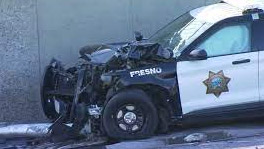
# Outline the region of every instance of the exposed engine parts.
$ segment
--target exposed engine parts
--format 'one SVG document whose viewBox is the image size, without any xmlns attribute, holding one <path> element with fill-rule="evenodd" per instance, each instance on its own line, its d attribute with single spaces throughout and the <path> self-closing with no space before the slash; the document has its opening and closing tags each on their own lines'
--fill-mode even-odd
<svg viewBox="0 0 264 149">
<path fill-rule="evenodd" d="M 87 122 L 89 121 L 92 132 L 97 132 L 103 130 L 102 123 L 103 111 L 108 101 L 130 82 L 132 84 L 137 83 L 132 80 L 125 80 L 129 78 L 135 78 L 150 75 L 156 75 L 160 74 L 164 71 L 167 73 L 161 77 L 174 77 L 175 73 L 175 69 L 165 70 L 159 65 L 162 63 L 174 63 L 173 54 L 171 50 L 162 48 L 159 44 L 155 43 L 134 42 L 134 43 L 119 45 L 102 45 L 88 46 L 80 50 L 81 58 L 76 67 L 65 69 L 60 62 L 54 59 L 51 62 L 49 66 L 47 66 L 42 88 L 42 101 L 45 114 L 56 123 L 75 122 Z M 141 128 L 141 125 L 134 124 L 135 119 L 141 116 L 133 114 L 138 112 L 128 110 L 123 116 L 126 124 L 130 127 L 130 122 L 135 127 Z M 81 127 L 78 126 L 76 130 L 80 131 Z M 122 121 L 119 125 L 124 125 Z M 127 129 L 120 126 L 123 130 Z M 83 118 L 87 116 L 87 120 Z"/>
</svg>

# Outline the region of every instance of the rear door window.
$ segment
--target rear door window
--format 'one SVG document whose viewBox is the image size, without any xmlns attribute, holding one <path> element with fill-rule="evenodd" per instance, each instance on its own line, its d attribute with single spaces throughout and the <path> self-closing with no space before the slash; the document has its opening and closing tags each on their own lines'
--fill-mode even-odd
<svg viewBox="0 0 264 149">
<path fill-rule="evenodd" d="M 255 21 L 253 22 L 252 31 L 252 35 L 253 33 L 252 40 L 253 48 L 256 52 L 257 50 L 261 51 L 264 51 L 264 20 L 257 20 L 259 21 Z"/>
</svg>

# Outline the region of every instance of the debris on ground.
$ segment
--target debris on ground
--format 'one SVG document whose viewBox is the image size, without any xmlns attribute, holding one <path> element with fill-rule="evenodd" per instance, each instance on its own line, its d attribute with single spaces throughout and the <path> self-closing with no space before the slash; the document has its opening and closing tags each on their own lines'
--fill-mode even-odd
<svg viewBox="0 0 264 149">
<path fill-rule="evenodd" d="M 7 124 L 0 126 L 0 137 L 7 137 L 7 136 L 12 138 L 13 137 L 40 137 L 47 136 L 48 130 L 48 128 L 52 125 L 49 123 L 44 123 L 40 124 Z"/>
<path fill-rule="evenodd" d="M 207 140 L 207 135 L 203 133 L 194 133 L 192 134 L 191 134 L 185 137 L 184 140 L 185 142 L 190 143 L 199 142 L 203 142 Z"/>
</svg>

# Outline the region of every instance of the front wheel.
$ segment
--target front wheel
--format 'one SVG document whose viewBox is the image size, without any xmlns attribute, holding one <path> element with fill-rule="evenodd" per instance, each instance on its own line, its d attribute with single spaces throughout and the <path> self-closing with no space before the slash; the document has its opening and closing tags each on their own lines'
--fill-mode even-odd
<svg viewBox="0 0 264 149">
<path fill-rule="evenodd" d="M 157 127 L 158 121 L 158 116 L 156 108 L 152 102 L 149 96 L 143 91 L 134 89 L 129 89 L 131 90 L 124 91 L 117 94 L 112 98 L 110 100 L 107 104 L 104 111 L 103 116 L 103 122 L 105 130 L 109 137 L 117 139 L 136 139 L 145 138 L 149 136 L 153 135 Z"/>
</svg>

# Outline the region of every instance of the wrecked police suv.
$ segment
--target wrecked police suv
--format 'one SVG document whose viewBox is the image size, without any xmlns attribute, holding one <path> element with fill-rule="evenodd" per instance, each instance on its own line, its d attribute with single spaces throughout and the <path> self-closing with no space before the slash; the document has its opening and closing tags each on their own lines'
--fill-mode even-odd
<svg viewBox="0 0 264 149">
<path fill-rule="evenodd" d="M 219 121 L 228 119 L 260 117 L 264 117 L 264 88 L 262 84 L 264 71 L 262 67 L 264 56 L 261 51 L 264 47 L 263 41 L 264 31 L 264 3 L 260 1 L 247 1 L 225 0 L 224 2 L 199 8 L 184 14 L 166 26 L 148 39 L 144 39 L 140 34 L 136 33 L 136 41 L 128 43 L 105 44 L 86 46 L 80 50 L 80 59 L 75 67 L 65 69 L 60 62 L 54 59 L 46 69 L 42 86 L 42 104 L 46 116 L 57 123 L 63 123 L 72 122 L 78 131 L 88 124 L 93 133 L 104 133 L 113 138 L 120 139 L 132 139 L 150 136 L 157 132 L 167 132 L 169 125 L 175 125 L 200 122 L 208 120 L 213 121 Z"/>
</svg>

